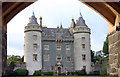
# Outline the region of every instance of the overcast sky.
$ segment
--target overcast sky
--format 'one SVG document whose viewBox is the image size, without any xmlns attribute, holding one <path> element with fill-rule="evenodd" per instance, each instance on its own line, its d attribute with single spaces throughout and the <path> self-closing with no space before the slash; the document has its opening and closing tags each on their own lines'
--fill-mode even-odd
<svg viewBox="0 0 120 77">
<path fill-rule="evenodd" d="M 8 32 L 7 39 L 7 47 L 8 55 L 18 55 L 22 56 L 24 53 L 24 28 L 27 24 L 29 21 L 29 17 L 32 16 L 32 12 L 34 11 L 35 15 L 38 20 L 38 24 L 39 23 L 39 19 L 41 15 L 43 19 L 43 25 L 46 25 L 48 27 L 53 27 L 55 28 L 62 23 L 63 27 L 66 28 L 70 27 L 72 17 L 73 18 L 76 20 L 80 15 L 80 10 L 85 21 L 89 28 L 91 28 L 91 49 L 95 51 L 97 51 L 102 50 L 104 41 L 105 41 L 106 37 L 108 33 L 108 25 L 107 21 L 103 19 L 100 15 L 90 8 L 79 1 L 77 0 L 39 0 L 37 1 L 28 7 L 26 8 L 18 14 L 8 23 L 7 32 Z"/>
</svg>

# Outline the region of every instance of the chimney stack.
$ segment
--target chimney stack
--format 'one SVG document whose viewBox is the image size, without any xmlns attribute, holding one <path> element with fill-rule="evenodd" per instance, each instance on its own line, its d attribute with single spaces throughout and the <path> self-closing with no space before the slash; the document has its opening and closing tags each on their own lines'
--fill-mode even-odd
<svg viewBox="0 0 120 77">
<path fill-rule="evenodd" d="M 42 26 L 42 17 L 40 17 L 40 26 Z"/>
</svg>

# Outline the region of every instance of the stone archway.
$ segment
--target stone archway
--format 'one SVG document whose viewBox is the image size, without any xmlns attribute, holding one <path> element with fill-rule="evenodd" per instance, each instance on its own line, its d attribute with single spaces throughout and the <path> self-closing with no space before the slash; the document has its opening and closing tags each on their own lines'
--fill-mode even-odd
<svg viewBox="0 0 120 77">
<path fill-rule="evenodd" d="M 58 74 L 61 74 L 62 70 L 62 68 L 60 67 L 57 68 Z"/>
<path fill-rule="evenodd" d="M 110 41 L 109 45 L 110 59 L 110 63 L 108 64 L 112 64 L 114 63 L 113 58 L 114 57 L 114 59 L 116 59 L 115 65 L 118 65 L 118 67 L 113 67 L 110 69 L 110 73 L 114 73 L 113 75 L 113 77 L 115 73 L 115 76 L 118 75 L 119 71 L 118 73 L 120 66 L 119 68 L 120 63 L 119 59 L 120 57 L 119 57 L 120 55 L 118 51 L 120 50 L 119 47 L 120 49 L 119 41 L 119 37 L 120 39 L 119 34 L 120 32 L 118 31 L 114 31 L 116 30 L 116 26 L 118 26 L 118 24 L 120 21 L 120 2 L 82 2 L 85 4 L 91 8 L 92 8 L 102 16 L 109 22 L 109 33 L 112 33 L 109 36 L 109 43 Z M 5 73 L 6 62 L 7 56 L 6 57 L 7 53 L 7 23 L 17 14 L 23 9 L 27 7 L 28 6 L 34 2 L 0 2 L 0 6 L 2 6 L 2 13 L 1 17 L 2 19 L 0 27 L 0 50 L 1 48 L 0 53 L 0 76 L 4 75 Z M 118 56 L 112 56 L 114 55 L 112 54 L 117 54 Z M 19 0 L 21 1 L 23 0 Z"/>
</svg>

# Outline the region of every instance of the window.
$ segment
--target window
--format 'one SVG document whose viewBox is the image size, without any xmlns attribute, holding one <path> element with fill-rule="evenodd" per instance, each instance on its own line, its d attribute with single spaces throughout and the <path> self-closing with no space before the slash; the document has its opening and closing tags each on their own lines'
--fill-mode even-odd
<svg viewBox="0 0 120 77">
<path fill-rule="evenodd" d="M 54 70 L 54 66 L 51 66 L 51 70 Z"/>
<path fill-rule="evenodd" d="M 37 61 L 37 54 L 33 54 L 33 61 Z"/>
<path fill-rule="evenodd" d="M 37 49 L 37 44 L 33 44 L 33 48 L 36 49 Z"/>
<path fill-rule="evenodd" d="M 56 50 L 61 50 L 61 45 L 56 45 Z"/>
<path fill-rule="evenodd" d="M 65 71 L 69 70 L 67 69 L 69 68 L 65 67 Z"/>
<path fill-rule="evenodd" d="M 85 37 L 82 37 L 82 40 L 85 40 Z"/>
<path fill-rule="evenodd" d="M 44 54 L 44 61 L 49 61 L 49 54 Z"/>
<path fill-rule="evenodd" d="M 45 71 L 45 67 L 43 67 L 44 72 Z"/>
<path fill-rule="evenodd" d="M 70 62 L 71 60 L 71 58 L 69 57 L 67 57 L 67 62 Z"/>
<path fill-rule="evenodd" d="M 86 70 L 86 66 L 82 66 L 84 67 L 82 68 Z"/>
<path fill-rule="evenodd" d="M 85 48 L 85 44 L 82 44 L 82 48 Z"/>
<path fill-rule="evenodd" d="M 62 60 L 62 56 L 60 54 L 56 56 L 56 60 L 59 61 L 60 61 Z"/>
<path fill-rule="evenodd" d="M 49 50 L 49 45 L 44 45 L 44 50 Z"/>
<path fill-rule="evenodd" d="M 66 45 L 66 50 L 70 50 L 71 45 L 70 47 L 70 45 Z"/>
<path fill-rule="evenodd" d="M 71 54 L 71 51 L 66 51 L 66 54 Z"/>
<path fill-rule="evenodd" d="M 86 55 L 84 53 L 82 56 L 82 60 L 86 60 Z"/>
<path fill-rule="evenodd" d="M 37 40 L 37 35 L 33 35 L 33 40 Z"/>
</svg>

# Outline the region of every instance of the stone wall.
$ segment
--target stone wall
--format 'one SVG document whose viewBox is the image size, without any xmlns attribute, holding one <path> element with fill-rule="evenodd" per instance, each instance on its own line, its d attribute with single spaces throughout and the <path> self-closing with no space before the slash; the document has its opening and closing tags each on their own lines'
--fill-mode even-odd
<svg viewBox="0 0 120 77">
<path fill-rule="evenodd" d="M 26 69 L 26 64 L 21 64 L 18 62 L 17 62 L 15 67 L 14 70 L 19 69 Z"/>
<path fill-rule="evenodd" d="M 120 31 L 114 31 L 110 34 L 109 35 L 109 67 L 110 77 L 116 77 L 120 77 L 120 51 L 119 52 L 120 48 Z M 118 76 L 118 75 L 119 75 L 119 76 Z"/>
</svg>

